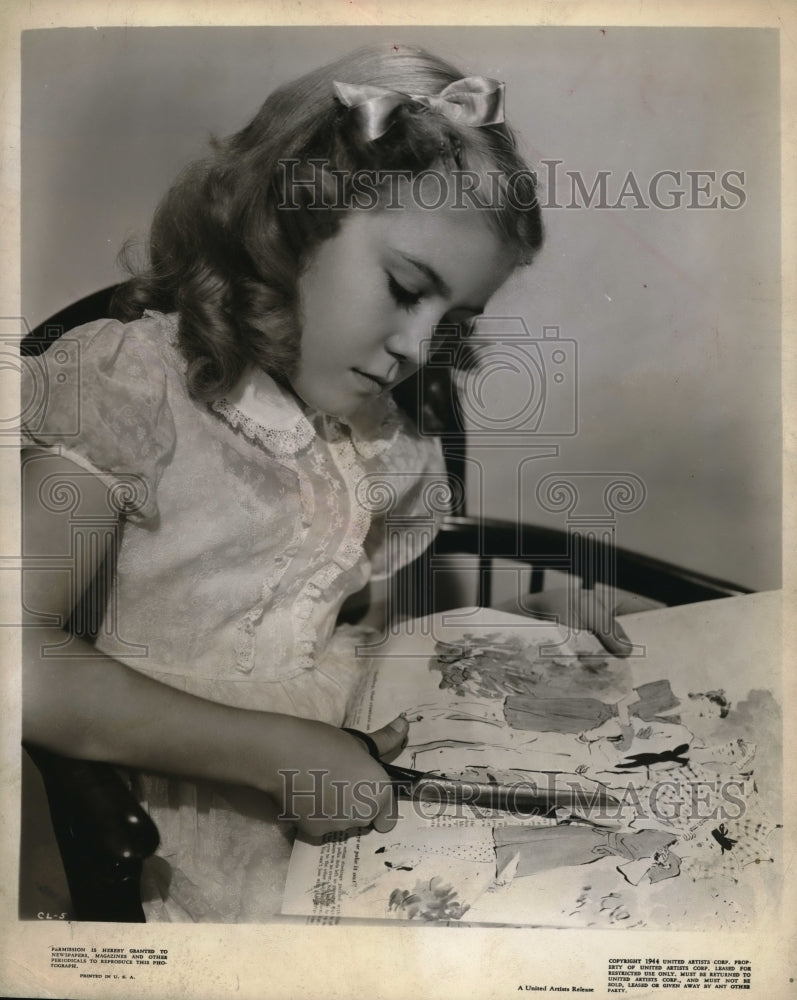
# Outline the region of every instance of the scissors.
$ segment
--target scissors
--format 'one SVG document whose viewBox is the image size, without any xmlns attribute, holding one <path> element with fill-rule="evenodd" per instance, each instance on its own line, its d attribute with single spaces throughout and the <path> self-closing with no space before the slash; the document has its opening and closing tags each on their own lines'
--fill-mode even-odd
<svg viewBox="0 0 797 1000">
<path fill-rule="evenodd" d="M 378 747 L 370 735 L 355 729 L 343 727 L 344 731 L 362 741 L 369 753 L 388 774 L 394 792 L 398 798 L 435 804 L 465 804 L 507 812 L 514 815 L 554 816 L 557 810 L 584 812 L 618 810 L 622 807 L 621 801 L 601 789 L 587 789 L 581 786 L 564 788 L 558 787 L 540 787 L 531 781 L 506 784 L 493 781 L 479 782 L 421 771 L 384 762 L 380 757 Z"/>
</svg>

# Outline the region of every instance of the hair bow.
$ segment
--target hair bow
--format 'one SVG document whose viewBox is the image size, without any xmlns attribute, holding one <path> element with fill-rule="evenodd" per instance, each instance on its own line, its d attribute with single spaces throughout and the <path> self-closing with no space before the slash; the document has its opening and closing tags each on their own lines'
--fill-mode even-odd
<svg viewBox="0 0 797 1000">
<path fill-rule="evenodd" d="M 410 94 L 370 85 L 350 84 L 334 81 L 333 85 L 338 99 L 358 116 L 361 128 L 370 142 L 383 135 L 390 126 L 389 117 L 396 107 L 411 101 L 440 113 L 453 122 L 476 127 L 504 122 L 504 83 L 478 76 L 472 76 L 455 81 L 447 86 L 436 96 Z"/>
</svg>

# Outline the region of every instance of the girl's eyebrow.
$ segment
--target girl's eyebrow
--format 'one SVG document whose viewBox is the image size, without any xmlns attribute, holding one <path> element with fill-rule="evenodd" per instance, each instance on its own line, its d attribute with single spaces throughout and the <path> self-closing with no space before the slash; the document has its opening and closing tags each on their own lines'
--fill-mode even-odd
<svg viewBox="0 0 797 1000">
<path fill-rule="evenodd" d="M 449 297 L 451 293 L 450 287 L 434 269 L 424 262 L 405 253 L 398 251 L 401 257 L 424 274 L 430 281 L 434 287 L 436 292 L 444 297 Z"/>
<path fill-rule="evenodd" d="M 451 291 L 450 287 L 434 268 L 422 261 L 400 251 L 397 251 L 402 258 L 425 275 L 432 284 L 436 292 L 442 297 L 447 298 L 451 296 Z M 477 306 L 461 305 L 460 309 L 478 314 L 483 314 L 485 306 Z"/>
</svg>

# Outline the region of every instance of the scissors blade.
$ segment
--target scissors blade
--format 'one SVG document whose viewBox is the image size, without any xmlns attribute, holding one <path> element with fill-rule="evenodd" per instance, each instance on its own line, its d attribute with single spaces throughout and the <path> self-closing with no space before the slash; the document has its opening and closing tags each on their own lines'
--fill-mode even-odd
<svg viewBox="0 0 797 1000">
<path fill-rule="evenodd" d="M 526 815 L 548 816 L 560 809 L 583 815 L 599 812 L 604 816 L 611 815 L 615 817 L 622 806 L 622 802 L 601 788 L 586 788 L 580 785 L 541 787 L 530 781 L 507 784 L 492 782 L 479 782 L 451 778 L 379 761 L 390 778 L 395 794 L 400 798 L 432 804 L 466 804 L 521 816 Z M 345 730 L 365 741 L 372 755 L 377 756 L 376 747 L 371 738 L 355 730 Z"/>
<path fill-rule="evenodd" d="M 616 813 L 623 805 L 618 799 L 599 788 L 591 789 L 582 786 L 562 787 L 540 787 L 531 782 L 522 782 L 510 784 L 475 782 L 424 774 L 408 787 L 405 779 L 397 788 L 397 793 L 412 800 L 429 804 L 463 804 L 506 812 L 516 815 L 549 815 L 560 809 L 570 812 L 586 814 L 595 812 Z"/>
</svg>

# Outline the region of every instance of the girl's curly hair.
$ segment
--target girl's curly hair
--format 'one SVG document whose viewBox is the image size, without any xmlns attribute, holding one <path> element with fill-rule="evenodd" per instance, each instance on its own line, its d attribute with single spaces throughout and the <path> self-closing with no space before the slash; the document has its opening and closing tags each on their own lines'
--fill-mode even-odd
<svg viewBox="0 0 797 1000">
<path fill-rule="evenodd" d="M 486 210 L 488 221 L 517 252 L 518 263 L 527 263 L 542 243 L 542 225 L 532 175 L 518 153 L 513 133 L 505 123 L 473 128 L 408 102 L 394 110 L 388 131 L 376 141 L 365 140 L 352 114 L 336 98 L 332 81 L 367 84 L 415 94 L 435 95 L 463 74 L 448 64 L 418 48 L 392 45 L 364 48 L 275 90 L 249 124 L 225 140 L 213 140 L 209 157 L 187 166 L 156 209 L 149 237 L 148 266 L 121 286 L 114 300 L 113 313 L 126 322 L 139 317 L 145 308 L 179 313 L 179 345 L 188 362 L 188 389 L 195 398 L 210 400 L 224 396 L 237 382 L 248 364 L 258 365 L 282 383 L 290 380 L 300 353 L 298 280 L 317 244 L 335 234 L 353 195 L 351 180 L 356 173 L 408 171 L 413 175 L 433 167 L 468 169 L 514 179 L 516 196 Z"/>
</svg>

